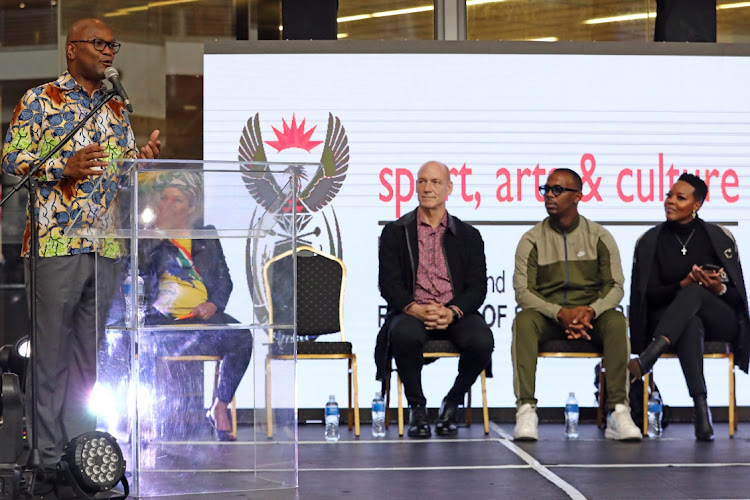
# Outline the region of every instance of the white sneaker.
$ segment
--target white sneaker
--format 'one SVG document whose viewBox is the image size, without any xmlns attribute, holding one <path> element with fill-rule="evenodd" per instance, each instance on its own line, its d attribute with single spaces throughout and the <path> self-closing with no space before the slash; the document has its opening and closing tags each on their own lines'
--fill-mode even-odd
<svg viewBox="0 0 750 500">
<path fill-rule="evenodd" d="M 607 417 L 607 427 L 605 433 L 606 439 L 621 440 L 627 440 L 638 441 L 642 440 L 642 432 L 634 423 L 631 416 L 629 407 L 622 404 L 617 404 L 614 411 Z"/>
<path fill-rule="evenodd" d="M 536 441 L 538 438 L 538 418 L 535 407 L 528 403 L 523 405 L 517 410 L 516 417 L 516 423 L 513 434 L 514 440 Z"/>
</svg>

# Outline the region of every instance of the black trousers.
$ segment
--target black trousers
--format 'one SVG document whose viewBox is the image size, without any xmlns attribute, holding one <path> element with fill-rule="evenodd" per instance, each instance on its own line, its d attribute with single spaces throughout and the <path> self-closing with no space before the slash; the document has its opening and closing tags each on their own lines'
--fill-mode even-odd
<svg viewBox="0 0 750 500">
<path fill-rule="evenodd" d="M 208 330 L 196 330 L 192 331 L 178 330 L 167 335 L 161 334 L 159 344 L 155 348 L 156 352 L 172 356 L 209 355 L 221 357 L 220 373 L 217 391 L 217 398 L 224 403 L 230 403 L 247 369 L 251 358 L 253 343 L 252 333 L 246 329 Z M 147 324 L 174 325 L 194 325 L 197 321 L 206 324 L 237 324 L 237 320 L 223 312 L 218 312 L 207 320 L 175 320 L 165 317 L 148 316 Z"/>
<path fill-rule="evenodd" d="M 422 322 L 416 318 L 405 313 L 400 313 L 391 320 L 390 335 L 391 351 L 396 361 L 397 369 L 404 386 L 406 398 L 410 406 L 419 405 L 426 405 L 426 399 L 423 393 L 421 381 L 421 371 L 424 364 L 423 349 L 428 340 L 435 339 L 450 340 L 456 344 L 460 353 L 458 373 L 453 386 L 445 397 L 448 402 L 462 403 L 466 394 L 476 379 L 487 366 L 490 360 L 494 346 L 494 340 L 491 331 L 481 316 L 477 314 L 466 315 L 443 331 L 435 330 L 427 330 Z"/>
<path fill-rule="evenodd" d="M 679 358 L 691 398 L 707 395 L 703 371 L 704 340 L 713 340 L 729 342 L 733 341 L 738 332 L 737 318 L 734 309 L 723 299 L 699 284 L 692 284 L 679 291 L 668 307 L 655 311 L 649 315 L 649 325 L 656 325 L 653 329 L 653 337 L 663 336 L 669 339 Z"/>
</svg>

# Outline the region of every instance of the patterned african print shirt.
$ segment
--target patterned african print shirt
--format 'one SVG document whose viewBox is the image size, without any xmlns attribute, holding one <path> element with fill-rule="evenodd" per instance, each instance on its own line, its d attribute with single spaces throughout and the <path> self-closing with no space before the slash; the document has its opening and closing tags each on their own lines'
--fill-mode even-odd
<svg viewBox="0 0 750 500">
<path fill-rule="evenodd" d="M 109 155 L 107 161 L 122 158 L 135 158 L 137 151 L 129 120 L 120 101 L 112 99 L 57 153 L 40 168 L 37 204 L 39 235 L 39 256 L 44 257 L 61 256 L 92 252 L 96 249 L 93 241 L 84 238 L 64 236 L 64 229 L 72 224 L 85 226 L 95 220 L 95 215 L 104 212 L 114 197 L 117 187 L 115 165 L 110 165 L 101 179 L 91 176 L 76 180 L 62 177 L 65 162 L 80 149 L 93 143 L 100 143 Z M 6 173 L 21 176 L 28 172 L 30 166 L 56 146 L 105 95 L 106 87 L 99 88 L 92 96 L 66 71 L 55 81 L 30 89 L 17 105 L 5 140 L 2 157 L 2 168 Z M 117 245 L 103 241 L 99 248 L 102 255 L 113 257 L 118 251 Z M 29 255 L 30 225 L 27 219 L 22 251 L 24 258 Z"/>
</svg>

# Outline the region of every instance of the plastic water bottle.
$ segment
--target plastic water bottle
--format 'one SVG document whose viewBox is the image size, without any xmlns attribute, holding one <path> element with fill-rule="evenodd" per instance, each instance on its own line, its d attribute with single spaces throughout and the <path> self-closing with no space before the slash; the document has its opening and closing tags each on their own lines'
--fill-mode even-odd
<svg viewBox="0 0 750 500">
<path fill-rule="evenodd" d="M 380 392 L 376 392 L 375 397 L 372 402 L 372 437 L 379 438 L 385 437 L 386 433 L 385 426 L 385 402 Z"/>
<path fill-rule="evenodd" d="M 123 291 L 125 303 L 125 323 L 127 327 L 132 327 L 132 315 L 133 311 L 132 298 L 132 279 L 129 273 L 123 284 Z M 138 286 L 137 291 L 137 299 L 138 303 L 137 312 L 137 320 L 138 326 L 144 326 L 146 313 L 145 296 L 145 283 L 142 277 L 138 274 L 137 279 Z"/>
<path fill-rule="evenodd" d="M 579 406 L 576 398 L 574 392 L 570 392 L 565 405 L 565 432 L 566 438 L 571 439 L 578 438 L 579 434 L 578 426 L 579 420 Z"/>
<path fill-rule="evenodd" d="M 661 398 L 658 391 L 653 391 L 648 401 L 648 434 L 649 438 L 660 438 L 662 435 L 662 415 L 663 407 Z"/>
<path fill-rule="evenodd" d="M 339 408 L 334 395 L 330 395 L 327 403 L 325 407 L 325 439 L 328 441 L 339 441 Z"/>
</svg>

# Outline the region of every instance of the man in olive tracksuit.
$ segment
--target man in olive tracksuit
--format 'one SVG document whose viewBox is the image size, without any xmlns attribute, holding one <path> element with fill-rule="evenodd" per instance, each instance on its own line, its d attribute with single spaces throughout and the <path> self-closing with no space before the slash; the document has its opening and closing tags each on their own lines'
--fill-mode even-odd
<svg viewBox="0 0 750 500">
<path fill-rule="evenodd" d="M 614 408 L 607 421 L 606 438 L 622 440 L 641 440 L 641 433 L 632 420 L 629 409 L 627 364 L 630 350 L 625 317 L 616 308 L 623 296 L 623 276 L 618 249 L 612 236 L 606 229 L 578 214 L 577 205 L 583 195 L 580 175 L 569 169 L 557 169 L 550 174 L 545 185 L 539 187 L 549 216 L 523 235 L 517 247 L 513 282 L 517 304 L 522 308 L 513 322 L 512 358 L 514 371 L 514 391 L 518 402 L 514 440 L 534 440 L 538 439 L 535 391 L 535 375 L 539 343 L 555 339 L 589 340 L 603 349 L 603 358 L 610 408 Z"/>
</svg>

